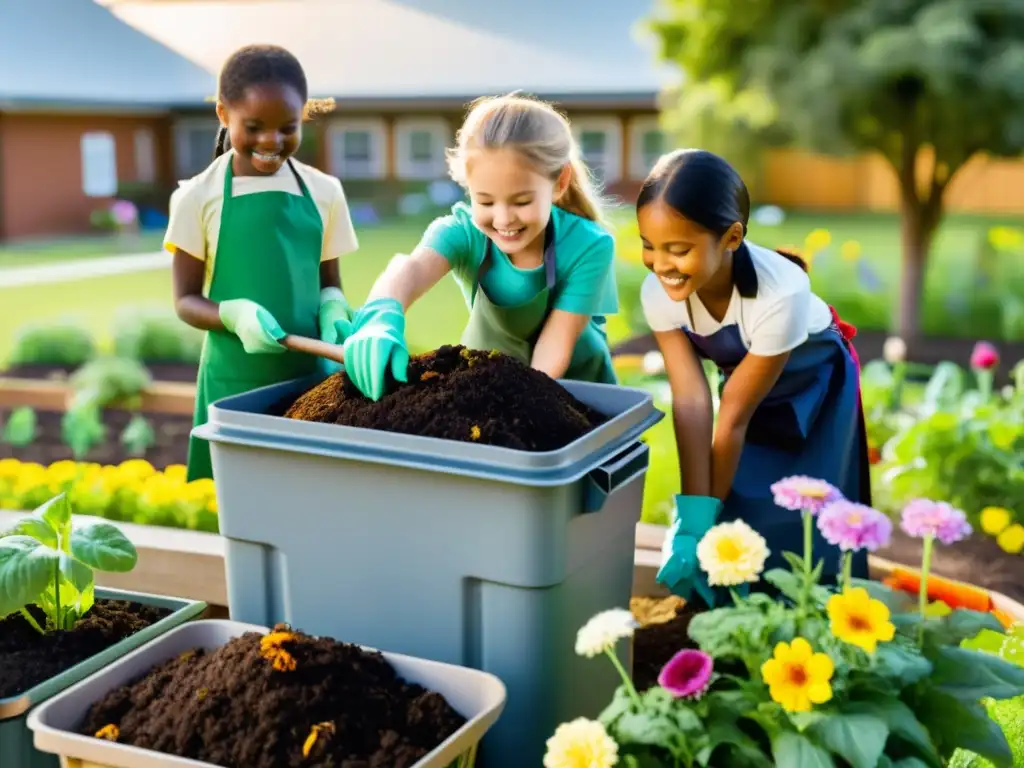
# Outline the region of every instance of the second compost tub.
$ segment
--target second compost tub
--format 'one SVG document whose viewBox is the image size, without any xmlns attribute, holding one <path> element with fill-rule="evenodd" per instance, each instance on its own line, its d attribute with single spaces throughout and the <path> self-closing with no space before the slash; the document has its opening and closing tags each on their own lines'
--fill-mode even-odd
<svg viewBox="0 0 1024 768">
<path fill-rule="evenodd" d="M 649 452 L 639 436 L 663 418 L 649 393 L 639 389 L 570 381 L 561 382 L 570 393 L 609 419 L 561 450 L 537 453 L 367 429 L 287 419 L 274 414 L 317 382 L 305 378 L 227 398 L 209 407 L 209 422 L 193 432 L 210 443 L 217 488 L 221 534 L 226 538 L 227 583 L 231 618 L 263 626 L 285 621 L 304 632 L 339 637 L 369 647 L 487 671 L 499 677 L 509 689 L 505 714 L 484 739 L 479 763 L 486 768 L 520 768 L 541 763 L 546 741 L 560 722 L 579 716 L 596 716 L 611 697 L 619 679 L 611 666 L 597 667 L 574 654 L 575 632 L 595 612 L 628 605 L 632 585 L 635 527 L 640 517 Z M 622 644 L 621 660 L 628 663 L 628 647 Z"/>
</svg>

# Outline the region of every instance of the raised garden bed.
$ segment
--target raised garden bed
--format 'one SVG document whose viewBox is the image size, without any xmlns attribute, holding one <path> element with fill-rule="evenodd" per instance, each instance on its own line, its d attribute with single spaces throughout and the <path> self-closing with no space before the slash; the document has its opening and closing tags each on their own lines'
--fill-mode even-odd
<svg viewBox="0 0 1024 768">
<path fill-rule="evenodd" d="M 16 446 L 0 442 L 0 459 L 13 458 L 25 462 L 33 462 L 46 466 L 59 461 L 72 460 L 109 465 L 117 464 L 133 458 L 144 458 L 156 468 L 161 470 L 171 465 L 186 463 L 189 435 L 192 428 L 192 417 L 187 415 L 145 412 L 141 413 L 152 427 L 154 442 L 141 457 L 134 454 L 121 440 L 122 433 L 135 414 L 125 410 L 105 409 L 100 416 L 106 431 L 103 441 L 89 450 L 84 456 L 74 457 L 71 447 L 63 441 L 61 423 L 64 413 L 50 410 L 36 410 L 37 433 L 34 440 L 26 446 Z M 0 408 L 0 423 L 4 422 L 12 411 Z"/>
<path fill-rule="evenodd" d="M 274 768 L 287 765 L 330 766 L 378 765 L 393 768 L 441 768 L 472 765 L 477 742 L 504 708 L 505 688 L 495 677 L 473 670 L 370 650 L 324 638 L 313 638 L 283 625 L 268 629 L 229 621 L 200 621 L 179 629 L 120 661 L 86 683 L 31 713 L 30 725 L 44 750 L 99 765 L 129 764 L 134 758 L 152 766 L 172 766 L 176 756 L 227 768 Z"/>
</svg>

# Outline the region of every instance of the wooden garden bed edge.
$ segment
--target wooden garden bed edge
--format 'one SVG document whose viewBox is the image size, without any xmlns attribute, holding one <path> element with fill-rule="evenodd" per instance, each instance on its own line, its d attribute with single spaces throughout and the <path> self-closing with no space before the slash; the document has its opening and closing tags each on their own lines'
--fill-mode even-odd
<svg viewBox="0 0 1024 768">
<path fill-rule="evenodd" d="M 12 377 L 0 377 L 0 408 L 13 408 L 27 406 L 38 410 L 55 411 L 65 411 L 73 394 L 73 388 L 66 382 L 23 379 Z M 137 409 L 143 412 L 191 416 L 194 410 L 195 384 L 157 381 L 143 390 Z M 134 410 L 134 404 L 114 403 L 107 407 L 120 410 Z"/>
</svg>

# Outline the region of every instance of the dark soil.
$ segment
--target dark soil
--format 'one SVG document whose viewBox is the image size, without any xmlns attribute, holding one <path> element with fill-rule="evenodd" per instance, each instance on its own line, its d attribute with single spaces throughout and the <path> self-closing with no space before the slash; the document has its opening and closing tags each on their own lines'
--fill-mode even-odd
<svg viewBox="0 0 1024 768">
<path fill-rule="evenodd" d="M 105 464 L 118 464 L 129 458 L 144 458 L 160 471 L 170 464 L 184 464 L 187 459 L 189 433 L 192 428 L 192 418 L 187 416 L 147 413 L 142 415 L 150 422 L 155 434 L 155 442 L 142 457 L 131 456 L 120 440 L 121 434 L 132 417 L 130 412 L 119 410 L 105 410 L 102 417 L 107 429 L 106 440 L 100 445 L 96 446 L 77 460 Z M 37 436 L 32 443 L 23 447 L 16 447 L 0 441 L 0 458 L 15 458 L 25 462 L 37 462 L 45 466 L 60 460 L 73 459 L 71 448 L 62 441 L 61 426 L 62 412 L 37 411 Z M 0 428 L 4 422 L 9 412 L 0 410 Z"/>
<path fill-rule="evenodd" d="M 926 336 L 908 344 L 907 359 L 912 362 L 933 366 L 943 361 L 951 361 L 964 368 L 968 368 L 970 357 L 977 339 L 971 338 L 952 338 Z M 852 341 L 862 363 L 881 358 L 884 343 L 890 334 L 878 331 L 860 330 Z M 1024 358 L 1024 342 L 993 341 L 1003 362 L 996 372 L 996 384 L 1000 386 L 1010 383 L 1010 373 L 1015 362 Z M 658 349 L 652 333 L 626 340 L 612 351 L 616 354 L 641 354 Z"/>
<path fill-rule="evenodd" d="M 689 637 L 687 633 L 690 620 L 706 607 L 690 601 L 669 622 L 648 625 L 636 630 L 634 634 L 633 659 L 633 682 L 638 691 L 644 691 L 656 685 L 658 676 L 662 668 L 676 653 L 685 648 L 695 649 L 699 647 Z"/>
<path fill-rule="evenodd" d="M 159 666 L 139 680 L 111 692 L 92 706 L 79 732 L 92 737 L 111 724 L 117 728 L 117 742 L 232 768 L 330 767 L 335 768 L 403 768 L 414 764 L 466 723 L 440 695 L 400 679 L 381 654 L 325 638 L 313 638 L 301 633 L 276 634 L 287 627 L 274 627 L 277 642 L 268 644 L 258 633 L 248 633 L 211 652 L 193 650 Z M 318 730 L 307 757 L 302 754 L 315 726 Z"/>
<path fill-rule="evenodd" d="M 5 370 L 0 371 L 0 376 L 12 378 L 65 381 L 77 367 L 54 365 L 32 364 L 30 365 L 15 365 Z M 176 362 L 144 362 L 145 366 L 154 381 L 193 383 L 197 380 L 198 366 L 193 364 Z"/>
<path fill-rule="evenodd" d="M 0 620 L 0 699 L 17 695 L 63 672 L 171 614 L 170 610 L 133 602 L 114 600 L 97 600 L 91 609 L 72 630 L 51 632 L 42 637 L 19 613 Z M 34 606 L 30 606 L 29 611 L 41 626 L 45 626 L 44 614 Z"/>
<path fill-rule="evenodd" d="M 1024 555 L 1019 554 L 1013 555 L 1002 550 L 991 537 L 978 532 L 967 539 L 950 546 L 945 546 L 940 543 L 934 545 L 931 570 L 938 575 L 998 592 L 1019 602 L 1024 602 Z M 922 553 L 921 540 L 907 535 L 897 528 L 893 532 L 891 546 L 876 553 L 881 557 L 915 569 L 920 567 Z"/>
<path fill-rule="evenodd" d="M 376 403 L 367 398 L 340 371 L 298 398 L 284 414 L 287 418 L 330 423 L 532 451 L 551 451 L 565 446 L 605 421 L 605 417 L 583 404 L 552 378 L 500 353 L 469 350 L 461 346 L 444 346 L 435 351 L 413 358 L 409 363 L 407 385 L 389 380 L 385 395 Z"/>
</svg>

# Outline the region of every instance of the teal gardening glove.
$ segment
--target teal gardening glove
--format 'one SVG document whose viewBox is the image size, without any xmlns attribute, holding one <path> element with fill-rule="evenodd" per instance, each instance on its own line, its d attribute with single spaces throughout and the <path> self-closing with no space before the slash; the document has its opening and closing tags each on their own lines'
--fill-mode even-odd
<svg viewBox="0 0 1024 768">
<path fill-rule="evenodd" d="M 264 308 L 255 302 L 245 299 L 236 299 L 219 302 L 219 316 L 226 329 L 239 338 L 246 352 L 251 354 L 282 353 L 286 350 L 279 342 L 286 334 L 272 315 Z"/>
<path fill-rule="evenodd" d="M 321 340 L 330 344 L 340 345 L 351 331 L 353 311 L 340 288 L 332 286 L 322 289 L 320 296 L 320 303 L 318 311 L 318 323 Z M 342 368 L 342 364 L 321 357 L 320 364 L 324 372 L 328 375 L 332 375 Z"/>
<path fill-rule="evenodd" d="M 700 569 L 697 557 L 697 544 L 715 523 L 722 509 L 722 501 L 714 497 L 677 495 L 675 519 L 666 536 L 662 551 L 662 564 L 656 576 L 657 582 L 663 584 L 673 593 L 688 600 L 694 589 L 710 608 L 715 606 L 715 591 L 707 583 L 706 576 Z"/>
<path fill-rule="evenodd" d="M 338 344 L 344 341 L 344 337 L 350 332 L 353 315 L 352 309 L 340 288 L 336 287 L 328 287 L 321 290 L 318 317 L 320 336 L 321 341 L 333 344 Z"/>
<path fill-rule="evenodd" d="M 380 400 L 384 392 L 385 374 L 389 367 L 394 380 L 406 383 L 409 355 L 404 338 L 405 322 L 404 311 L 400 302 L 391 298 L 380 298 L 369 302 L 359 309 L 352 324 L 353 332 L 344 340 L 345 369 L 348 377 L 363 394 L 374 401 Z"/>
</svg>

